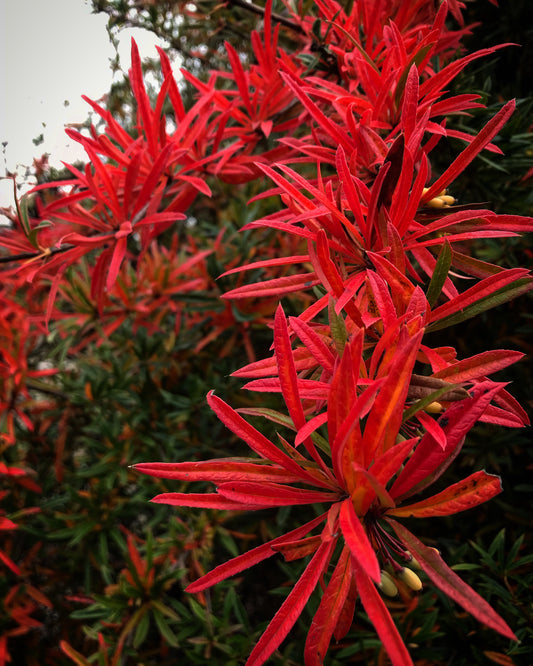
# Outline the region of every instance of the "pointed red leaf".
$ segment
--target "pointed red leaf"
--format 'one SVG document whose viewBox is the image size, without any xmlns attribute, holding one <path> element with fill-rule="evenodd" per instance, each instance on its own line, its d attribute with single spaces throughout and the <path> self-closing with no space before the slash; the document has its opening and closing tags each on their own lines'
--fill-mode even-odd
<svg viewBox="0 0 533 666">
<path fill-rule="evenodd" d="M 168 463 L 138 463 L 132 467 L 137 471 L 154 477 L 188 481 L 208 481 L 216 484 L 228 481 L 249 481 L 260 480 L 289 483 L 301 480 L 300 477 L 274 466 L 250 462 L 236 461 L 229 458 L 221 460 L 210 460 L 198 462 Z"/>
<path fill-rule="evenodd" d="M 359 594 L 363 606 L 394 666 L 412 666 L 413 663 L 405 645 L 384 602 L 372 581 L 362 569 L 354 565 L 354 573 Z"/>
<path fill-rule="evenodd" d="M 422 329 L 398 348 L 370 412 L 365 426 L 362 445 L 365 452 L 365 467 L 369 466 L 375 456 L 380 456 L 394 444 L 401 424 L 410 379 L 423 334 Z"/>
<path fill-rule="evenodd" d="M 314 554 L 322 541 L 321 535 L 317 535 L 294 541 L 281 543 L 272 546 L 273 550 L 282 554 L 286 562 L 293 561 Z"/>
<path fill-rule="evenodd" d="M 294 460 L 284 453 L 252 426 L 225 402 L 210 392 L 208 396 L 208 403 L 221 421 L 233 432 L 250 446 L 258 455 L 275 463 L 298 476 L 302 481 L 316 485 L 321 485 L 327 488 L 332 486 L 325 481 L 320 479 L 318 474 L 314 476 L 302 469 Z"/>
<path fill-rule="evenodd" d="M 495 350 L 480 353 L 474 356 L 457 362 L 435 373 L 434 377 L 453 381 L 453 383 L 462 383 L 487 376 L 504 368 L 518 361 L 525 355 L 521 352 L 509 350 Z"/>
<path fill-rule="evenodd" d="M 276 614 L 254 648 L 247 661 L 245 666 L 262 666 L 285 638 L 297 620 L 317 584 L 327 567 L 337 541 L 331 540 L 321 544 L 305 570 Z"/>
<path fill-rule="evenodd" d="M 310 352 L 320 366 L 329 372 L 333 372 L 334 366 L 334 357 L 328 346 L 320 335 L 310 326 L 305 322 L 295 317 L 289 317 L 289 322 L 291 327 Z"/>
<path fill-rule="evenodd" d="M 352 567 L 350 550 L 345 545 L 326 589 L 323 595 L 318 609 L 313 618 L 306 641 L 304 655 L 305 666 L 322 666 L 330 641 L 348 596 L 352 581 Z"/>
<path fill-rule="evenodd" d="M 416 503 L 391 509 L 387 514 L 397 517 L 415 517 L 419 518 L 451 515 L 471 508 L 487 501 L 501 492 L 501 480 L 499 476 L 487 474 L 483 471 L 478 471 L 465 479 L 450 486 L 436 495 Z"/>
<path fill-rule="evenodd" d="M 294 361 L 291 343 L 286 318 L 280 303 L 276 309 L 274 325 L 274 346 L 280 384 L 282 393 L 290 415 L 296 428 L 299 429 L 305 425 L 306 421 L 298 390 L 298 381 Z"/>
<path fill-rule="evenodd" d="M 218 566 L 188 586 L 185 591 L 192 593 L 198 593 L 227 578 L 237 574 L 275 555 L 276 551 L 272 548 L 277 544 L 280 544 L 300 538 L 312 531 L 318 525 L 325 520 L 327 513 L 325 513 L 292 531 L 261 545 Z"/>
<path fill-rule="evenodd" d="M 513 632 L 507 624 L 494 610 L 491 606 L 449 568 L 435 550 L 427 547 L 402 525 L 394 520 L 387 520 L 412 555 L 416 558 L 422 569 L 436 586 L 478 620 L 510 639 L 517 640 Z"/>
<path fill-rule="evenodd" d="M 245 510 L 245 511 L 262 509 L 266 506 L 259 504 L 254 504 L 251 502 L 237 502 L 226 498 L 216 493 L 179 493 L 163 493 L 156 496 L 150 501 L 154 503 L 165 504 L 175 506 L 196 507 L 223 510 Z"/>
<path fill-rule="evenodd" d="M 308 289 L 321 283 L 314 272 L 301 275 L 294 275 L 253 283 L 236 288 L 222 294 L 222 298 L 229 299 L 274 296 L 282 296 L 283 294 L 292 293 L 304 289 Z"/>
<path fill-rule="evenodd" d="M 219 485 L 217 490 L 220 495 L 232 501 L 243 504 L 247 502 L 259 504 L 263 506 L 285 506 L 309 504 L 323 502 L 336 502 L 339 498 L 339 492 L 328 493 L 315 490 L 302 489 L 275 483 L 259 482 L 226 482 Z"/>
<path fill-rule="evenodd" d="M 364 571 L 366 576 L 370 577 L 377 583 L 381 581 L 380 566 L 375 551 L 368 537 L 365 529 L 354 509 L 352 500 L 349 498 L 342 503 L 339 518 L 339 525 L 342 531 L 344 539 L 347 545 L 351 549 L 352 556 L 357 563 Z"/>
<path fill-rule="evenodd" d="M 446 435 L 446 444 L 444 448 L 440 446 L 431 433 L 427 432 L 423 437 L 390 490 L 391 496 L 395 498 L 409 496 L 426 488 L 442 474 L 459 452 L 466 433 L 470 430 L 484 412 L 494 396 L 502 389 L 505 384 L 486 381 L 478 384 L 471 391 L 472 397 L 454 403 L 438 418 L 438 423 Z"/>
<path fill-rule="evenodd" d="M 505 124 L 515 110 L 515 102 L 512 100 L 505 104 L 500 110 L 486 125 L 440 177 L 433 184 L 423 196 L 422 201 L 426 202 L 436 196 L 452 182 L 493 138 Z"/>
</svg>

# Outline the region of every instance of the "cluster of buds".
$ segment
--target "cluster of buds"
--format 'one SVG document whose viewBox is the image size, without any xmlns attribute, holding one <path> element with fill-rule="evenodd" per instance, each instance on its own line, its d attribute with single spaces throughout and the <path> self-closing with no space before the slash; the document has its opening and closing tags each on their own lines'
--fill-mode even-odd
<svg viewBox="0 0 533 666">
<path fill-rule="evenodd" d="M 441 208 L 445 208 L 453 205 L 456 201 L 454 197 L 447 194 L 447 190 L 443 189 L 437 196 L 431 199 L 424 204 L 428 207 L 440 209 Z M 424 186 L 423 191 L 423 195 L 430 189 Z"/>
<path fill-rule="evenodd" d="M 403 566 L 394 560 L 389 560 L 385 566 L 381 571 L 381 580 L 377 587 L 385 596 L 394 597 L 398 594 L 398 589 L 397 582 L 400 581 L 406 585 L 409 589 L 415 592 L 421 591 L 423 586 L 422 582 L 419 576 L 413 569 L 420 571 L 423 569 L 417 560 L 407 551 L 405 551 L 405 556 L 410 566 Z M 431 549 L 438 553 L 440 552 L 436 549 Z"/>
</svg>

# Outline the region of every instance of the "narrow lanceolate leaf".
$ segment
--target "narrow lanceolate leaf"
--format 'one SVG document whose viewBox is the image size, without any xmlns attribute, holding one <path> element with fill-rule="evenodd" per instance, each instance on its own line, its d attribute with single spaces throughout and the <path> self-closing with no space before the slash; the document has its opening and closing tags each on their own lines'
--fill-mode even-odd
<svg viewBox="0 0 533 666">
<path fill-rule="evenodd" d="M 78 666 L 90 666 L 91 662 L 86 659 L 78 652 L 67 642 L 61 639 L 60 644 L 61 650 Z"/>
<path fill-rule="evenodd" d="M 321 544 L 305 570 L 259 640 L 246 663 L 246 666 L 259 666 L 263 665 L 284 639 L 296 622 L 323 573 L 326 569 L 336 544 L 335 539 Z"/>
<path fill-rule="evenodd" d="M 322 666 L 332 636 L 349 593 L 352 580 L 352 571 L 351 554 L 349 548 L 345 546 L 342 552 L 326 589 L 323 595 L 318 609 L 313 618 L 305 645 L 304 658 L 306 666 Z"/>
<path fill-rule="evenodd" d="M 391 510 L 387 513 L 396 517 L 415 517 L 420 518 L 451 515 L 474 507 L 489 500 L 501 492 L 502 488 L 500 476 L 490 475 L 483 471 L 478 471 L 465 479 L 448 487 L 443 491 L 425 500 L 410 505 L 399 507 Z"/>
<path fill-rule="evenodd" d="M 322 538 L 321 535 L 315 535 L 307 538 L 285 543 L 273 545 L 272 548 L 277 552 L 282 554 L 286 562 L 293 561 L 308 556 L 313 555 L 322 542 Z"/>
<path fill-rule="evenodd" d="M 409 381 L 422 337 L 424 331 L 419 331 L 416 335 L 409 339 L 398 350 L 380 389 L 368 418 L 364 431 L 363 442 L 366 458 L 366 467 L 370 464 L 375 455 L 380 455 L 394 444 L 403 416 L 403 409 L 409 385 Z"/>
<path fill-rule="evenodd" d="M 225 402 L 210 392 L 207 397 L 208 403 L 221 421 L 235 434 L 248 444 L 258 455 L 275 463 L 298 476 L 303 481 L 309 482 L 313 485 L 321 485 L 328 488 L 332 485 L 306 472 L 294 460 L 284 453 L 252 426 Z"/>
<path fill-rule="evenodd" d="M 236 461 L 229 458 L 221 460 L 212 460 L 197 462 L 171 463 L 140 463 L 133 466 L 136 471 L 155 477 L 187 481 L 208 481 L 216 484 L 228 481 L 256 481 L 260 480 L 289 483 L 299 481 L 300 477 L 281 468 L 270 465 L 253 462 Z"/>
<path fill-rule="evenodd" d="M 442 246 L 426 293 L 426 297 L 428 302 L 431 307 L 434 305 L 441 293 L 450 269 L 452 261 L 452 252 L 450 244 L 446 241 Z"/>
<path fill-rule="evenodd" d="M 459 361 L 435 373 L 434 377 L 453 381 L 455 383 L 461 383 L 487 376 L 504 368 L 518 361 L 525 355 L 521 352 L 509 350 L 495 350 L 480 353 L 473 357 Z"/>
<path fill-rule="evenodd" d="M 432 403 L 438 401 L 442 396 L 446 396 L 452 390 L 460 388 L 458 385 L 451 384 L 447 386 L 443 386 L 419 399 L 406 410 L 404 411 L 403 418 L 403 422 L 407 422 L 409 420 L 415 415 Z M 462 398 L 469 397 L 467 392 Z"/>
<path fill-rule="evenodd" d="M 385 649 L 388 654 L 393 666 L 412 666 L 413 662 L 388 610 L 381 596 L 373 583 L 363 570 L 354 565 L 354 573 L 359 594 L 361 601 L 366 612 L 381 640 Z"/>
<path fill-rule="evenodd" d="M 409 551 L 418 561 L 422 569 L 435 585 L 477 619 L 488 626 L 510 639 L 517 640 L 516 636 L 507 624 L 494 610 L 491 606 L 449 568 L 435 550 L 427 547 L 402 525 L 394 520 L 390 519 L 389 523 Z"/>
<path fill-rule="evenodd" d="M 431 316 L 431 322 L 426 329 L 429 333 L 464 321 L 501 304 L 528 292 L 533 288 L 533 278 L 528 275 L 529 271 L 519 268 L 517 269 L 509 269 L 484 279 L 469 289 L 434 310 Z"/>
<path fill-rule="evenodd" d="M 427 432 L 423 437 L 390 490 L 391 497 L 396 498 L 409 496 L 426 488 L 442 474 L 456 457 L 466 434 L 483 414 L 493 398 L 506 384 L 488 381 L 478 383 L 471 392 L 473 397 L 452 404 L 438 420 L 439 425 L 446 435 L 446 443 L 444 447 L 440 446 L 431 432 Z"/>
<path fill-rule="evenodd" d="M 244 482 L 228 482 L 217 486 L 218 493 L 229 500 L 239 503 L 261 504 L 263 506 L 285 506 L 338 501 L 339 493 L 329 493 L 313 490 L 301 489 L 274 483 Z"/>
<path fill-rule="evenodd" d="M 515 108 L 515 101 L 511 100 L 491 119 L 468 146 L 462 152 L 429 189 L 424 195 L 423 201 L 428 201 L 437 195 L 453 181 L 492 139 L 499 131 L 507 121 L 512 114 Z"/>
<path fill-rule="evenodd" d="M 344 539 L 352 554 L 352 555 L 358 566 L 362 568 L 366 575 L 373 579 L 378 584 L 381 578 L 379 563 L 373 547 L 361 522 L 354 509 L 352 500 L 349 498 L 343 501 L 339 515 L 339 524 L 343 534 Z"/>
<path fill-rule="evenodd" d="M 289 334 L 287 322 L 281 304 L 276 309 L 274 325 L 274 346 L 278 371 L 278 375 L 283 396 L 293 422 L 298 430 L 304 426 L 306 421 L 298 390 L 298 381 Z"/>
<path fill-rule="evenodd" d="M 229 577 L 235 575 L 277 554 L 274 548 L 277 544 L 282 544 L 286 542 L 290 542 L 303 537 L 325 520 L 327 514 L 321 514 L 320 516 L 288 533 L 274 539 L 228 561 L 218 566 L 188 586 L 185 590 L 190 593 L 195 593 L 200 592 Z"/>
<path fill-rule="evenodd" d="M 222 510 L 256 510 L 266 508 L 265 506 L 257 503 L 253 504 L 250 502 L 239 502 L 228 499 L 215 493 L 179 493 L 163 493 L 154 497 L 151 502 L 171 505 L 175 506 L 194 507 Z"/>
<path fill-rule="evenodd" d="M 318 363 L 329 372 L 333 372 L 334 366 L 334 357 L 328 346 L 316 331 L 310 326 L 296 317 L 289 317 L 289 322 L 292 328 Z"/>
<path fill-rule="evenodd" d="M 234 289 L 224 293 L 221 298 L 227 299 L 248 298 L 255 297 L 278 296 L 284 294 L 307 289 L 320 284 L 320 280 L 317 278 L 315 272 L 301 275 L 286 276 L 260 282 L 248 284 Z"/>
</svg>

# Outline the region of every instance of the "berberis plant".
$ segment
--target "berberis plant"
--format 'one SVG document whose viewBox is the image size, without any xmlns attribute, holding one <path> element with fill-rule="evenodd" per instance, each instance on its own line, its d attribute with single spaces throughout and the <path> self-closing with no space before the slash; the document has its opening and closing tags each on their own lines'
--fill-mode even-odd
<svg viewBox="0 0 533 666">
<path fill-rule="evenodd" d="M 63 481 L 68 423 L 77 424 L 83 401 L 117 400 L 128 426 L 104 427 L 102 459 L 85 473 L 89 484 L 74 491 L 69 500 L 80 506 L 98 489 L 107 510 L 91 522 L 88 512 L 55 513 L 55 539 L 70 538 L 73 545 L 96 532 L 101 562 L 116 547 L 127 561 L 114 580 L 106 563 L 105 588 L 100 596 L 71 590 L 69 600 L 93 605 L 73 616 L 101 622 L 86 632 L 99 641 L 99 653 L 87 660 L 65 635 L 61 650 L 77 664 L 121 664 L 141 649 L 154 625 L 161 636 L 159 646 L 133 663 L 162 663 L 170 648 L 202 664 L 223 643 L 208 619 L 205 639 L 179 627 L 187 615 L 185 603 L 172 601 L 169 589 L 177 576 L 198 599 L 196 616 L 212 605 L 205 596 L 211 587 L 281 554 L 290 567 L 289 593 L 249 654 L 247 666 L 258 666 L 274 656 L 309 604 L 311 615 L 303 656 L 306 666 L 325 664 L 332 638 L 359 648 L 351 628 L 362 613 L 381 640 L 379 663 L 413 664 L 410 651 L 426 630 L 398 621 L 414 610 L 426 581 L 485 625 L 514 643 L 519 633 L 446 563 L 422 519 L 454 515 L 478 506 L 502 492 L 500 477 L 479 469 L 445 485 L 471 430 L 479 423 L 520 429 L 530 421 L 504 383 L 490 377 L 523 357 L 521 351 L 483 350 L 463 359 L 452 344 L 462 323 L 533 289 L 533 277 L 526 268 L 499 266 L 483 253 L 484 244 L 533 230 L 533 219 L 454 199 L 454 184 L 477 156 L 502 154 L 497 137 L 516 107 L 508 101 L 476 132 L 464 132 L 464 118 L 485 108 L 480 94 L 453 92 L 454 82 L 466 66 L 506 45 L 465 54 L 462 1 L 394 0 L 301 3 L 267 0 L 265 6 L 231 3 L 260 14 L 262 27 L 252 31 L 250 55 L 225 42 L 226 67 L 197 75 L 184 69 L 178 82 L 167 55 L 160 49 L 161 85 L 155 95 L 148 94 L 137 45 L 133 42 L 130 81 L 137 111 L 135 127 L 120 122 L 102 104 L 87 100 L 102 122 L 88 131 L 66 130 L 87 152 L 86 166 L 66 165 L 71 176 L 36 186 L 34 211 L 22 200 L 0 237 L 3 255 L 1 384 L 5 450 L 16 450 L 21 428 L 44 436 L 53 425 L 53 405 L 63 405 L 55 463 L 56 481 Z M 45 339 L 56 341 L 66 358 L 88 358 L 89 349 L 109 348 L 106 368 L 118 362 L 145 378 L 133 401 L 113 392 L 90 364 L 82 374 L 82 391 L 72 396 L 55 379 L 60 368 L 28 365 Z M 135 492 L 145 473 L 161 486 L 153 503 L 181 507 L 177 538 L 152 521 L 156 541 L 143 523 L 113 526 L 120 505 L 109 482 L 99 485 L 98 476 L 111 459 L 116 466 L 115 484 L 126 473 Z M 236 410 L 211 390 L 206 401 L 232 437 L 209 443 L 209 429 L 190 431 L 191 402 L 171 396 L 179 383 L 210 376 L 222 358 L 237 362 L 242 347 L 249 361 L 227 380 L 220 369 L 215 380 L 219 394 L 245 378 L 246 398 L 231 390 Z M 15 586 L 6 599 L 26 594 L 5 633 L 0 644 L 1 663 L 8 661 L 7 638 L 30 631 L 37 604 L 53 605 L 43 592 L 29 585 Z M 247 513 L 281 508 L 290 528 L 239 554 L 236 544 L 250 541 Z M 183 438 L 170 450 L 149 434 L 170 404 Z M 234 557 L 205 572 L 213 531 L 219 530 Z M 11 532 L 29 515 L 54 510 L 54 500 L 2 517 L 1 528 Z M 12 464 L 2 472 L 38 495 L 29 467 Z M 219 229 L 206 231 L 201 215 L 210 216 L 218 205 L 228 214 Z M 447 164 L 439 146 L 451 137 L 464 145 Z M 11 546 L 1 557 L 14 576 L 24 576 Z M 249 196 L 249 209 L 236 214 L 230 200 Z M 185 641 L 207 646 L 202 658 L 182 647 Z M 72 451 L 72 465 L 88 454 L 83 440 Z M 149 403 L 147 421 L 129 415 L 145 402 Z M 506 654 L 486 652 L 495 663 L 514 664 Z M 24 290 L 30 318 L 14 296 Z M 88 523 L 82 534 L 73 530 L 81 515 Z M 112 440 L 127 444 L 116 459 Z M 367 632 L 359 650 L 368 663 Z M 121 628 L 112 649 L 109 627 Z M 192 3 L 177 3 L 184 12 L 194 12 Z M 189 491 L 188 482 L 200 482 L 199 492 Z M 136 439 L 134 423 L 146 433 Z M 173 352 L 171 372 L 164 357 Z"/>
</svg>

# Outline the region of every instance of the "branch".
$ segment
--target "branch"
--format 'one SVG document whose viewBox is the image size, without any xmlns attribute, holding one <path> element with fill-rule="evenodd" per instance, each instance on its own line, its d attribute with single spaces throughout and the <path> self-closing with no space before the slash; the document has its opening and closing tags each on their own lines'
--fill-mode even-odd
<svg viewBox="0 0 533 666">
<path fill-rule="evenodd" d="M 246 2 L 246 0 L 227 0 L 227 5 L 234 5 L 263 17 L 265 13 L 265 9 L 251 2 Z M 301 34 L 306 35 L 305 31 L 301 26 L 289 19 L 276 13 L 272 13 L 271 16 L 273 20 Z"/>
<path fill-rule="evenodd" d="M 59 253 L 64 252 L 76 246 L 73 245 L 66 245 L 59 248 L 55 248 L 50 250 L 50 252 L 44 255 L 42 251 L 30 252 L 21 253 L 17 255 L 12 255 L 0 257 L 0 264 L 24 260 L 37 258 L 41 256 L 49 256 Z"/>
</svg>

